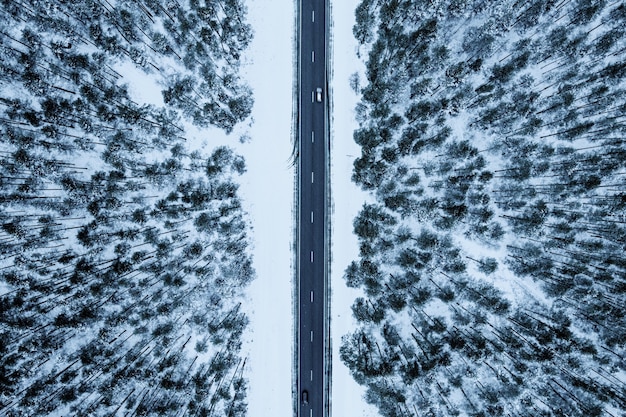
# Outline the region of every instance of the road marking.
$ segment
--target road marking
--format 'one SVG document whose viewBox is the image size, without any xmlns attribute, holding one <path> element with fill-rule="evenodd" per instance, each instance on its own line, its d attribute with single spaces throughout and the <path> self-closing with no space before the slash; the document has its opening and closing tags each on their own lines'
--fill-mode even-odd
<svg viewBox="0 0 626 417">
<path fill-rule="evenodd" d="M 311 329 L 310 334 L 310 339 L 312 343 L 313 341 L 313 332 Z"/>
<path fill-rule="evenodd" d="M 312 382 L 313 378 L 313 370 L 311 370 L 310 373 L 310 379 Z"/>
<path fill-rule="evenodd" d="M 312 62 L 315 62 L 315 53 L 316 52 L 312 51 Z"/>
<path fill-rule="evenodd" d="M 312 14 L 312 22 L 315 22 L 315 12 L 313 9 Z"/>
<path fill-rule="evenodd" d="M 314 93 L 312 90 L 311 95 L 312 99 L 312 103 L 314 103 Z"/>
<path fill-rule="evenodd" d="M 311 142 L 314 143 L 314 131 L 312 131 L 311 134 Z"/>
<path fill-rule="evenodd" d="M 314 299 L 314 294 L 312 290 L 310 294 L 310 299 L 311 303 L 312 303 Z"/>
<path fill-rule="evenodd" d="M 313 262 L 314 256 L 313 251 L 311 251 L 310 256 L 311 262 Z"/>
<path fill-rule="evenodd" d="M 311 408 L 310 413 L 310 417 L 314 416 L 313 415 L 313 411 Z"/>
<path fill-rule="evenodd" d="M 314 214 L 312 210 L 311 213 L 311 223 L 314 223 Z"/>
<path fill-rule="evenodd" d="M 314 183 L 314 173 L 312 170 L 311 175 L 311 183 Z"/>
</svg>

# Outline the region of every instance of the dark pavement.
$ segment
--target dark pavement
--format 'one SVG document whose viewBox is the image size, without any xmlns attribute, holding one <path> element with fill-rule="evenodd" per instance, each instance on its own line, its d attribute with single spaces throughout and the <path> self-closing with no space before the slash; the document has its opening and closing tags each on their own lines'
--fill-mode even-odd
<svg viewBox="0 0 626 417">
<path fill-rule="evenodd" d="M 297 348 L 299 369 L 298 381 L 299 413 L 301 417 L 323 417 L 329 400 L 325 396 L 325 350 L 327 345 L 326 324 L 326 235 L 327 227 L 326 218 L 327 200 L 326 189 L 328 137 L 326 126 L 327 92 L 326 82 L 326 9 L 325 0 L 300 0 L 300 19 L 299 141 L 299 234 L 298 238 L 299 258 L 299 339 Z M 317 102 L 316 88 L 322 88 L 322 101 Z M 304 404 L 302 394 L 305 390 L 308 394 L 308 403 Z"/>
</svg>

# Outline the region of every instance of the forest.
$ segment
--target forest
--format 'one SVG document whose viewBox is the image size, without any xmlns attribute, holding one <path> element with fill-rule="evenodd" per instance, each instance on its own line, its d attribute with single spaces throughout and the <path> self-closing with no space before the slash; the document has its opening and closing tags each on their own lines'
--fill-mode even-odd
<svg viewBox="0 0 626 417">
<path fill-rule="evenodd" d="M 255 277 L 248 249 L 250 226 L 238 195 L 238 178 L 246 169 L 245 161 L 225 144 L 211 139 L 211 131 L 229 132 L 250 115 L 253 100 L 250 89 L 239 77 L 240 57 L 251 41 L 252 32 L 242 0 L 73 0 L 2 0 L 0 10 L 0 297 L 0 415 L 5 416 L 241 416 L 246 414 L 246 358 L 241 355 L 241 336 L 249 320 L 241 309 L 244 287 Z M 129 65 L 161 88 L 162 105 L 138 102 L 128 87 L 134 80 L 121 69 Z M 187 139 L 189 129 L 206 129 L 206 146 Z"/>
<path fill-rule="evenodd" d="M 353 181 L 373 196 L 374 202 L 364 204 L 353 224 L 359 243 L 359 255 L 344 271 L 345 284 L 363 291 L 351 307 L 359 326 L 341 339 L 340 356 L 357 382 L 366 388 L 366 398 L 386 417 L 433 416 L 581 416 L 626 417 L 626 123 L 626 3 L 618 0 L 362 0 L 356 9 L 353 31 L 365 70 L 350 77 L 351 87 L 361 96 L 354 113 L 359 125 L 353 136 L 362 153 L 354 160 Z"/>
</svg>

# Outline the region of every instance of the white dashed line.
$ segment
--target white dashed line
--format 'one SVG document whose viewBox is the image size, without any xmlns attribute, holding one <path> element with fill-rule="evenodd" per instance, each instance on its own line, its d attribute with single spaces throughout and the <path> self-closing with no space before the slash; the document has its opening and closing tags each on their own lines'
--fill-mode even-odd
<svg viewBox="0 0 626 417">
<path fill-rule="evenodd" d="M 311 172 L 311 183 L 314 183 L 314 172 Z"/>
<path fill-rule="evenodd" d="M 315 22 L 315 11 L 312 11 L 312 22 Z"/>
<path fill-rule="evenodd" d="M 314 214 L 312 210 L 311 213 L 311 223 L 314 223 Z"/>
<path fill-rule="evenodd" d="M 315 62 L 315 53 L 316 52 L 312 51 L 312 62 Z"/>
<path fill-rule="evenodd" d="M 314 293 L 312 290 L 310 294 L 310 299 L 311 303 L 313 302 L 314 298 Z"/>
<path fill-rule="evenodd" d="M 314 260 L 314 256 L 313 251 L 311 251 L 310 256 L 311 262 L 315 261 Z"/>
<path fill-rule="evenodd" d="M 313 370 L 311 370 L 310 373 L 310 379 L 312 382 L 313 378 Z"/>
<path fill-rule="evenodd" d="M 314 143 L 314 131 L 312 131 L 311 134 L 311 142 Z"/>
<path fill-rule="evenodd" d="M 313 332 L 311 329 L 310 334 L 310 341 L 313 342 Z"/>
</svg>

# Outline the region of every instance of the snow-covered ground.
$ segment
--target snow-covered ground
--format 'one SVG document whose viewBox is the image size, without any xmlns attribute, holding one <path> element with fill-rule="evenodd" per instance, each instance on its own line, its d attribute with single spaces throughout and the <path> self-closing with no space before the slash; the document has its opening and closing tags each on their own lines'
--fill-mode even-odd
<svg viewBox="0 0 626 417">
<path fill-rule="evenodd" d="M 294 171 L 290 164 L 292 100 L 292 47 L 294 11 L 293 0 L 249 0 L 248 5 L 248 21 L 252 24 L 255 34 L 244 61 L 242 75 L 253 89 L 255 101 L 250 127 L 239 127 L 245 130 L 234 134 L 248 134 L 251 140 L 238 146 L 238 152 L 245 156 L 248 171 L 241 179 L 241 193 L 244 206 L 252 222 L 253 260 L 257 276 L 248 289 L 248 303 L 245 308 L 250 320 L 243 353 L 248 356 L 247 371 L 249 380 L 248 409 L 250 417 L 286 417 L 292 414 L 292 303 L 292 223 Z"/>
<path fill-rule="evenodd" d="M 241 194 L 253 227 L 253 255 L 257 277 L 248 290 L 248 312 L 250 324 L 244 349 L 247 353 L 249 386 L 248 399 L 250 417 L 284 417 L 292 415 L 292 381 L 293 325 L 292 321 L 293 249 L 292 223 L 294 172 L 290 164 L 293 66 L 292 60 L 294 0 L 250 0 L 248 4 L 248 18 L 256 32 L 242 74 L 254 90 L 255 103 L 251 125 L 242 127 L 235 134 L 248 134 L 251 140 L 238 146 L 238 151 L 246 157 L 248 172 L 242 177 Z M 341 336 L 355 326 L 350 307 L 358 292 L 346 288 L 342 279 L 343 271 L 349 262 L 357 257 L 357 243 L 352 231 L 352 221 L 366 197 L 350 180 L 353 160 L 360 150 L 351 138 L 355 125 L 353 110 L 358 98 L 348 85 L 349 76 L 362 65 L 356 58 L 356 45 L 351 32 L 357 0 L 343 0 L 332 6 L 333 32 L 333 143 L 332 148 L 333 236 L 331 279 L 333 292 L 332 303 L 333 372 L 332 391 L 332 413 L 336 416 L 377 416 L 376 410 L 363 401 L 364 390 L 356 384 L 338 357 Z"/>
<path fill-rule="evenodd" d="M 332 93 L 333 107 L 331 139 L 331 181 L 333 208 L 331 219 L 332 223 L 332 254 L 331 277 L 332 299 L 331 303 L 333 355 L 332 392 L 332 414 L 339 417 L 378 416 L 376 409 L 363 400 L 364 389 L 353 380 L 347 368 L 339 359 L 339 349 L 342 336 L 357 327 L 350 308 L 360 291 L 347 288 L 343 279 L 343 273 L 348 264 L 358 256 L 357 238 L 353 233 L 353 220 L 367 197 L 351 180 L 353 161 L 360 153 L 360 149 L 352 138 L 352 134 L 357 125 L 354 116 L 354 109 L 359 97 L 349 87 L 349 76 L 355 72 L 363 70 L 362 63 L 356 56 L 357 43 L 352 34 L 352 28 L 354 24 L 354 12 L 359 0 L 340 0 L 333 3 L 331 8 L 332 18 Z"/>
</svg>

